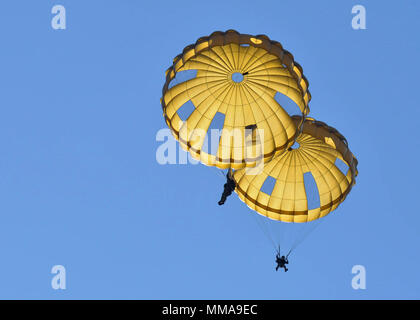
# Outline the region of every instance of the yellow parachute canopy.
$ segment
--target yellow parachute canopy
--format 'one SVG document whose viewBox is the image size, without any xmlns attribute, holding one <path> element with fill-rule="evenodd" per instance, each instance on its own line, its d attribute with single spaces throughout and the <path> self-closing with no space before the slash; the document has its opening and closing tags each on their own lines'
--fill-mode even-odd
<svg viewBox="0 0 420 320">
<path fill-rule="evenodd" d="M 323 217 L 337 208 L 339 204 L 343 202 L 354 184 L 357 173 L 357 160 L 350 151 L 346 140 L 338 131 L 322 122 L 307 117 L 303 124 L 302 133 L 295 141 L 300 145 L 296 148 L 289 148 L 288 151 L 275 158 L 263 167 L 261 171 L 255 175 L 247 168 L 235 171 L 233 176 L 237 184 L 236 190 L 241 200 L 258 213 L 271 219 L 286 222 L 308 222 Z M 304 175 L 310 173 L 315 181 L 319 196 L 319 206 L 315 208 L 308 208 L 308 195 L 305 189 L 305 182 Z M 274 179 L 274 186 L 269 194 L 261 190 L 267 179 Z M 347 172 L 343 173 L 338 166 L 338 161 L 346 163 Z M 293 119 L 297 125 L 303 118 L 294 115 Z"/>
<path fill-rule="evenodd" d="M 206 165 L 215 166 L 222 169 L 232 168 L 237 169 L 256 166 L 259 161 L 267 162 L 288 149 L 294 142 L 300 131 L 303 120 L 309 111 L 308 103 L 311 97 L 308 88 L 308 83 L 299 64 L 295 63 L 293 56 L 277 42 L 271 40 L 265 35 L 254 36 L 238 33 L 232 29 L 225 32 L 215 32 L 209 36 L 201 38 L 193 45 L 187 46 L 180 55 L 175 58 L 172 65 L 166 72 L 166 81 L 163 89 L 161 102 L 166 123 L 184 150 L 189 151 L 193 157 Z M 282 106 L 274 99 L 278 92 L 290 98 L 300 109 L 301 122 L 296 124 Z M 210 150 L 206 142 L 212 122 L 218 114 L 222 116 L 223 123 L 220 140 L 216 140 L 218 150 Z M 196 71 L 189 79 L 173 85 L 178 74 L 188 71 Z M 184 120 L 180 116 L 180 108 L 192 102 L 192 110 Z"/>
</svg>

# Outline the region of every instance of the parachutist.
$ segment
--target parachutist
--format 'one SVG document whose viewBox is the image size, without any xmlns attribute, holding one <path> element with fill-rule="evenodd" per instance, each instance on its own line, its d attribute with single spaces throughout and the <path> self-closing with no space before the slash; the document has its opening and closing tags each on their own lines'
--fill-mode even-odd
<svg viewBox="0 0 420 320">
<path fill-rule="evenodd" d="M 208 36 L 199 38 L 195 45 L 189 45 L 173 60 L 172 65 L 166 72 L 161 101 L 163 116 L 175 139 L 196 159 L 206 165 L 224 169 L 235 168 L 234 176 L 230 170 L 218 205 L 223 205 L 234 190 L 240 199 L 259 215 L 263 221 L 256 221 L 268 240 L 275 244 L 274 225 L 280 225 L 288 231 L 291 227 L 289 222 L 305 224 L 307 232 L 294 241 L 293 251 L 319 223 L 308 223 L 313 220 L 319 221 L 335 209 L 344 201 L 356 182 L 358 161 L 350 150 L 346 139 L 337 130 L 323 122 L 307 117 L 311 95 L 308 89 L 309 83 L 303 73 L 302 67 L 294 61 L 293 55 L 278 42 L 272 41 L 266 36 L 253 36 L 229 30 L 225 32 L 215 32 Z M 215 141 L 218 148 L 214 150 L 203 140 L 213 124 L 223 131 L 218 141 L 212 136 L 211 142 Z M 280 247 L 275 254 L 276 270 L 284 268 L 286 273 L 289 253 L 283 256 Z M 291 100 L 298 108 L 297 112 L 285 109 L 283 96 Z M 184 111 L 184 105 L 188 102 L 189 116 Z M 246 89 L 244 94 L 237 90 Z M 181 76 L 181 71 L 189 71 Z"/>
<path fill-rule="evenodd" d="M 225 202 L 228 196 L 230 196 L 235 189 L 236 187 L 236 183 L 234 179 L 233 179 L 231 175 L 231 171 L 229 171 L 227 175 L 226 174 L 227 181 L 224 185 L 224 190 L 221 199 L 218 203 L 219 205 L 223 205 Z"/>
<path fill-rule="evenodd" d="M 276 265 L 276 270 L 277 272 L 279 268 L 284 268 L 285 272 L 289 271 L 288 270 L 288 269 L 285 265 L 289 263 L 287 258 L 284 255 L 282 256 L 281 257 L 279 251 L 276 255 L 276 259 L 277 267 Z"/>
</svg>

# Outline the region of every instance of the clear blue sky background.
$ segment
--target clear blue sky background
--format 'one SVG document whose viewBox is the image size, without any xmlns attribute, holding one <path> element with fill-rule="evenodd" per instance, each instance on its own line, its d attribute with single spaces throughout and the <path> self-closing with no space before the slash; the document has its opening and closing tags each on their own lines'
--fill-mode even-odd
<svg viewBox="0 0 420 320">
<path fill-rule="evenodd" d="M 420 298 L 419 213 L 419 106 L 418 97 L 420 6 L 418 1 L 387 2 L 383 1 L 136 1 L 132 0 L 104 1 L 15 1 L 7 0 L 0 3 L 0 256 L 0 298 L 105 299 L 198 298 L 261 299 L 317 298 L 321 299 Z M 166 68 L 181 50 L 201 36 L 231 28 L 249 34 L 266 34 L 282 43 L 302 66 L 310 83 L 312 116 L 338 128 L 347 138 L 351 148 L 359 160 L 359 176 L 356 185 L 344 204 L 293 253 L 288 274 L 274 272 L 274 251 L 252 218 L 252 212 L 234 195 L 223 208 L 217 205 L 223 182 L 215 169 L 199 165 L 159 165 L 155 160 L 157 131 L 165 126 L 159 101 Z M 65 265 L 67 272 L 67 290 L 57 292 L 51 288 L 51 267 L 57 264 Z M 367 8 L 367 30 L 354 31 L 351 27 L 351 7 L 361 3 Z M 351 267 L 357 264 L 365 265 L 367 272 L 367 289 L 355 291 L 351 286 Z M 60 3 L 67 8 L 67 30 L 52 30 L 51 7 Z"/>
</svg>

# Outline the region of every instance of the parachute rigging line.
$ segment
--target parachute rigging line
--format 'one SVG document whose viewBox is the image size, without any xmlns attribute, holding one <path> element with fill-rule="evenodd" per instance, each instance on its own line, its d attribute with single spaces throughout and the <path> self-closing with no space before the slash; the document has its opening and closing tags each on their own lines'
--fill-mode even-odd
<svg viewBox="0 0 420 320">
<path fill-rule="evenodd" d="M 266 226 L 264 222 L 259 221 L 259 217 L 254 214 L 252 214 L 256 223 L 261 230 L 263 232 L 267 239 L 272 245 L 277 252 L 277 245 L 273 238 L 271 237 L 270 232 Z"/>
<path fill-rule="evenodd" d="M 308 230 L 300 237 L 295 240 L 292 245 L 290 251 L 294 251 L 299 245 L 303 243 L 306 239 L 324 220 L 325 219 L 320 219 L 316 221 L 315 221 L 313 226 Z"/>
</svg>

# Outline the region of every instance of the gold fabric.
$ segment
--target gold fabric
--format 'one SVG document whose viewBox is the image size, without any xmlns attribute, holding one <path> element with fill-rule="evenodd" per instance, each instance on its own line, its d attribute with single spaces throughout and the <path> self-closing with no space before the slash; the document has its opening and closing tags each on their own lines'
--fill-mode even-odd
<svg viewBox="0 0 420 320">
<path fill-rule="evenodd" d="M 251 36 L 231 30 L 224 32 L 216 32 L 209 36 L 201 38 L 193 45 L 187 46 L 181 55 L 175 58 L 173 64 L 166 72 L 166 82 L 163 89 L 161 102 L 166 123 L 184 150 L 188 150 L 194 158 L 206 165 L 216 166 L 222 169 L 230 168 L 237 169 L 256 166 L 259 160 L 267 162 L 286 151 L 294 142 L 301 129 L 304 118 L 309 111 L 308 103 L 311 97 L 308 88 L 308 83 L 299 64 L 295 63 L 292 55 L 282 48 L 281 44 L 271 40 L 266 36 Z M 225 115 L 223 128 L 216 153 L 212 154 L 204 150 L 205 136 L 217 112 Z M 301 111 L 300 122 L 294 121 L 275 99 L 276 92 L 284 94 L 296 103 Z M 197 70 L 196 77 L 171 87 L 169 85 L 179 71 Z M 181 120 L 177 111 L 189 100 L 194 106 L 194 110 L 185 121 Z M 251 127 L 264 134 L 257 135 L 260 142 L 250 145 L 247 141 L 245 129 Z M 241 74 L 244 79 L 236 83 L 231 76 L 236 73 Z"/>
<path fill-rule="evenodd" d="M 357 173 L 357 160 L 349 149 L 346 139 L 335 129 L 322 122 L 307 117 L 303 124 L 301 135 L 296 140 L 299 144 L 298 148 L 289 150 L 275 158 L 265 165 L 261 173 L 255 175 L 249 174 L 250 170 L 244 169 L 235 171 L 233 176 L 237 184 L 236 191 L 242 201 L 258 213 L 271 219 L 287 222 L 308 222 L 323 217 L 338 207 L 345 199 L 354 184 Z M 320 207 L 308 210 L 308 199 L 304 183 L 304 176 L 305 172 L 310 172 L 315 180 L 319 193 Z M 260 189 L 269 175 L 276 180 L 271 196 L 265 193 Z M 348 165 L 348 171 L 345 176 L 335 164 L 337 157 Z M 303 119 L 300 117 L 292 117 L 297 125 Z"/>
</svg>

